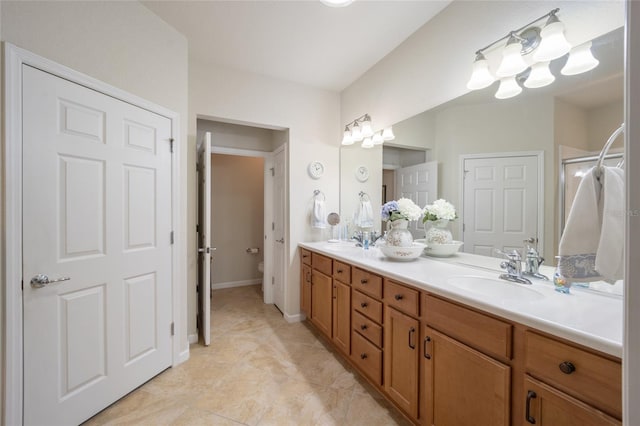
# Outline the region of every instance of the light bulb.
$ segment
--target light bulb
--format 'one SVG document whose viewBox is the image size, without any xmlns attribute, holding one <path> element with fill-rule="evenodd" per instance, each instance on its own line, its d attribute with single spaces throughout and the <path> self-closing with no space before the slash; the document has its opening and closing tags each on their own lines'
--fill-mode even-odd
<svg viewBox="0 0 640 426">
<path fill-rule="evenodd" d="M 488 62 L 485 57 L 482 53 L 478 53 L 475 60 L 473 64 L 472 73 L 471 77 L 467 84 L 467 88 L 471 90 L 477 90 L 485 88 L 492 84 L 495 80 L 494 76 L 490 73 L 489 69 Z"/>
<path fill-rule="evenodd" d="M 342 141 L 342 145 L 351 145 L 355 142 L 354 141 L 352 137 L 351 132 L 347 126 L 345 129 Z"/>
<path fill-rule="evenodd" d="M 572 49 L 565 65 L 560 72 L 564 75 L 576 75 L 590 70 L 596 67 L 600 63 L 592 54 L 591 50 L 592 42 L 590 41 Z"/>
<path fill-rule="evenodd" d="M 564 35 L 564 25 L 553 13 L 549 18 L 545 26 L 541 32 L 541 40 L 540 44 L 533 54 L 533 60 L 537 62 L 542 62 L 554 60 L 568 53 L 571 47 Z"/>
<path fill-rule="evenodd" d="M 496 72 L 496 76 L 501 77 L 508 77 L 516 75 L 528 68 L 527 64 L 524 60 L 521 54 L 522 44 L 512 35 L 509 40 L 503 51 L 503 58 L 497 71 Z"/>
<path fill-rule="evenodd" d="M 503 79 L 500 81 L 500 85 L 495 95 L 496 99 L 505 99 L 513 97 L 517 95 L 522 92 L 522 88 L 518 84 L 516 81 L 515 76 L 511 76 Z"/>
<path fill-rule="evenodd" d="M 353 126 L 351 133 L 352 140 L 356 142 L 362 141 L 364 139 L 363 138 L 360 127 L 356 121 Z"/>
<path fill-rule="evenodd" d="M 549 69 L 549 62 L 540 62 L 532 65 L 530 73 L 528 77 L 524 83 L 524 86 L 528 88 L 538 88 L 546 86 L 554 82 L 555 78 Z"/>
<path fill-rule="evenodd" d="M 371 125 L 371 121 L 369 117 L 367 115 L 362 123 L 361 130 L 361 135 L 365 138 L 373 136 L 374 133 Z"/>
</svg>

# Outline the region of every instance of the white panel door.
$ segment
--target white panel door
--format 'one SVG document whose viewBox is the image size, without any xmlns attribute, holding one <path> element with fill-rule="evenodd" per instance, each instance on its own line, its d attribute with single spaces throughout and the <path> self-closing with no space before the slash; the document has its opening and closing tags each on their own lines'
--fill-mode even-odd
<svg viewBox="0 0 640 426">
<path fill-rule="evenodd" d="M 282 149 L 274 155 L 274 224 L 273 237 L 272 241 L 274 241 L 273 254 L 274 263 L 273 268 L 273 277 L 272 282 L 274 303 L 281 312 L 285 312 L 284 266 L 285 267 L 285 189 L 285 150 Z"/>
<path fill-rule="evenodd" d="M 207 347 L 210 343 L 211 276 L 212 247 L 211 249 L 211 133 L 206 131 L 205 140 L 200 149 L 199 186 L 199 216 L 200 242 L 199 249 L 200 283 L 199 291 L 200 299 L 200 313 L 199 317 L 200 325 L 200 333 L 202 334 L 203 342 Z"/>
<path fill-rule="evenodd" d="M 23 202 L 24 410 L 24 424 L 79 424 L 171 365 L 171 156 L 170 151 L 171 123 L 168 119 L 28 66 L 23 66 Z M 52 282 L 41 287 L 30 285 L 31 278 L 43 273 L 51 280 L 69 277 L 66 281 Z"/>
<path fill-rule="evenodd" d="M 432 161 L 395 170 L 395 189 L 396 199 L 401 198 L 409 198 L 422 208 L 431 203 L 437 199 L 437 184 L 438 168 L 437 161 Z M 410 222 L 409 228 L 415 238 L 420 238 L 424 237 L 424 228 L 421 220 Z"/>
<path fill-rule="evenodd" d="M 522 250 L 524 239 L 538 238 L 538 202 L 542 202 L 538 197 L 538 156 L 515 156 L 508 157 L 464 159 L 463 212 L 463 231 L 464 251 L 487 256 L 496 256 L 494 249 L 499 249 L 503 251 Z"/>
</svg>

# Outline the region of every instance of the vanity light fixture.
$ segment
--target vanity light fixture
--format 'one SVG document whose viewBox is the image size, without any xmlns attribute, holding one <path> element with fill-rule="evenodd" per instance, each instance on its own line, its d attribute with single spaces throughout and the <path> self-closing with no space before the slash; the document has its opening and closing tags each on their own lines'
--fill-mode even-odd
<svg viewBox="0 0 640 426">
<path fill-rule="evenodd" d="M 371 148 L 377 145 L 381 145 L 386 141 L 393 140 L 395 137 L 391 127 L 386 128 L 375 132 L 373 129 L 371 118 L 368 114 L 364 114 L 346 125 L 344 130 L 343 137 L 341 144 L 347 146 L 362 141 L 362 148 Z"/>
<path fill-rule="evenodd" d="M 331 7 L 339 8 L 340 7 L 345 7 L 349 5 L 354 1 L 352 0 L 319 0 L 325 5 Z"/>
<path fill-rule="evenodd" d="M 501 81 L 495 97 L 501 99 L 510 98 L 522 92 L 521 82 L 527 88 L 538 88 L 551 84 L 555 79 L 549 68 L 549 62 L 562 57 L 571 51 L 566 64 L 560 72 L 564 75 L 573 75 L 588 71 L 598 65 L 598 60 L 594 58 L 591 52 L 591 41 L 573 48 L 564 35 L 564 24 L 557 18 L 558 8 L 557 8 L 516 30 L 511 31 L 505 36 L 482 48 L 477 51 L 473 65 L 472 74 L 467 84 L 467 88 L 471 90 L 479 90 L 490 86 L 497 78 Z M 502 53 L 502 59 L 494 74 L 491 73 L 489 62 L 484 54 L 506 40 Z M 546 18 L 542 29 L 537 25 Z"/>
</svg>

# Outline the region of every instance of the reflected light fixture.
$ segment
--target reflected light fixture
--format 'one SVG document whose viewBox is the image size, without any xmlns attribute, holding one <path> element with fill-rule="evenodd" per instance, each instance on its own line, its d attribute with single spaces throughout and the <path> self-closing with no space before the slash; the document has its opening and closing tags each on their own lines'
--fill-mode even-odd
<svg viewBox="0 0 640 426">
<path fill-rule="evenodd" d="M 596 67 L 600 63 L 593 55 L 591 51 L 592 42 L 590 41 L 572 49 L 569 54 L 569 57 L 565 65 L 560 72 L 564 75 L 574 75 L 589 71 Z"/>
<path fill-rule="evenodd" d="M 512 97 L 522 92 L 520 84 L 524 81 L 523 86 L 530 89 L 544 87 L 554 82 L 556 78 L 550 71 L 550 62 L 564 56 L 571 51 L 568 60 L 561 72 L 564 75 L 573 75 L 588 71 L 598 65 L 598 60 L 594 58 L 591 52 L 591 41 L 573 48 L 564 35 L 564 24 L 556 17 L 560 9 L 556 8 L 537 19 L 515 30 L 511 31 L 505 36 L 476 51 L 471 76 L 466 86 L 471 90 L 479 90 L 490 86 L 497 78 L 501 81 L 495 96 L 498 100 Z M 493 74 L 485 53 L 502 44 L 502 53 L 499 65 Z M 542 21 L 545 25 L 540 28 Z"/>
<path fill-rule="evenodd" d="M 362 141 L 361 147 L 366 148 L 371 148 L 375 146 L 383 144 L 386 141 L 392 140 L 395 138 L 391 126 L 382 130 L 374 131 L 371 118 L 368 114 L 364 114 L 346 125 L 344 130 L 343 137 L 341 144 L 347 146 Z"/>
<path fill-rule="evenodd" d="M 331 7 L 339 8 L 341 7 L 345 7 L 349 5 L 354 1 L 352 0 L 319 0 L 325 5 Z"/>
</svg>

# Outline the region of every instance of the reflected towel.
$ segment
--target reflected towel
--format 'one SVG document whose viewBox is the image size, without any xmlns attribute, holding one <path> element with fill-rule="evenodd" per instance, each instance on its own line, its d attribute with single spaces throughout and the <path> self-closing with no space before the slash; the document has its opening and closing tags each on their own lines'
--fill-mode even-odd
<svg viewBox="0 0 640 426">
<path fill-rule="evenodd" d="M 373 221 L 373 211 L 371 203 L 369 200 L 363 201 L 362 199 L 359 204 L 358 209 L 355 214 L 354 223 L 358 226 L 362 228 L 371 228 L 374 226 Z"/>
<path fill-rule="evenodd" d="M 312 227 L 314 228 L 323 229 L 327 227 L 325 201 L 320 199 L 319 200 L 317 196 L 314 200 L 312 215 Z"/>
<path fill-rule="evenodd" d="M 558 269 L 561 275 L 569 282 L 588 282 L 604 280 L 612 282 L 621 277 L 623 256 L 622 249 L 624 241 L 624 218 L 622 213 L 624 206 L 624 181 L 622 169 L 605 167 L 599 178 L 595 166 L 587 172 L 580 182 L 560 241 Z"/>
</svg>

